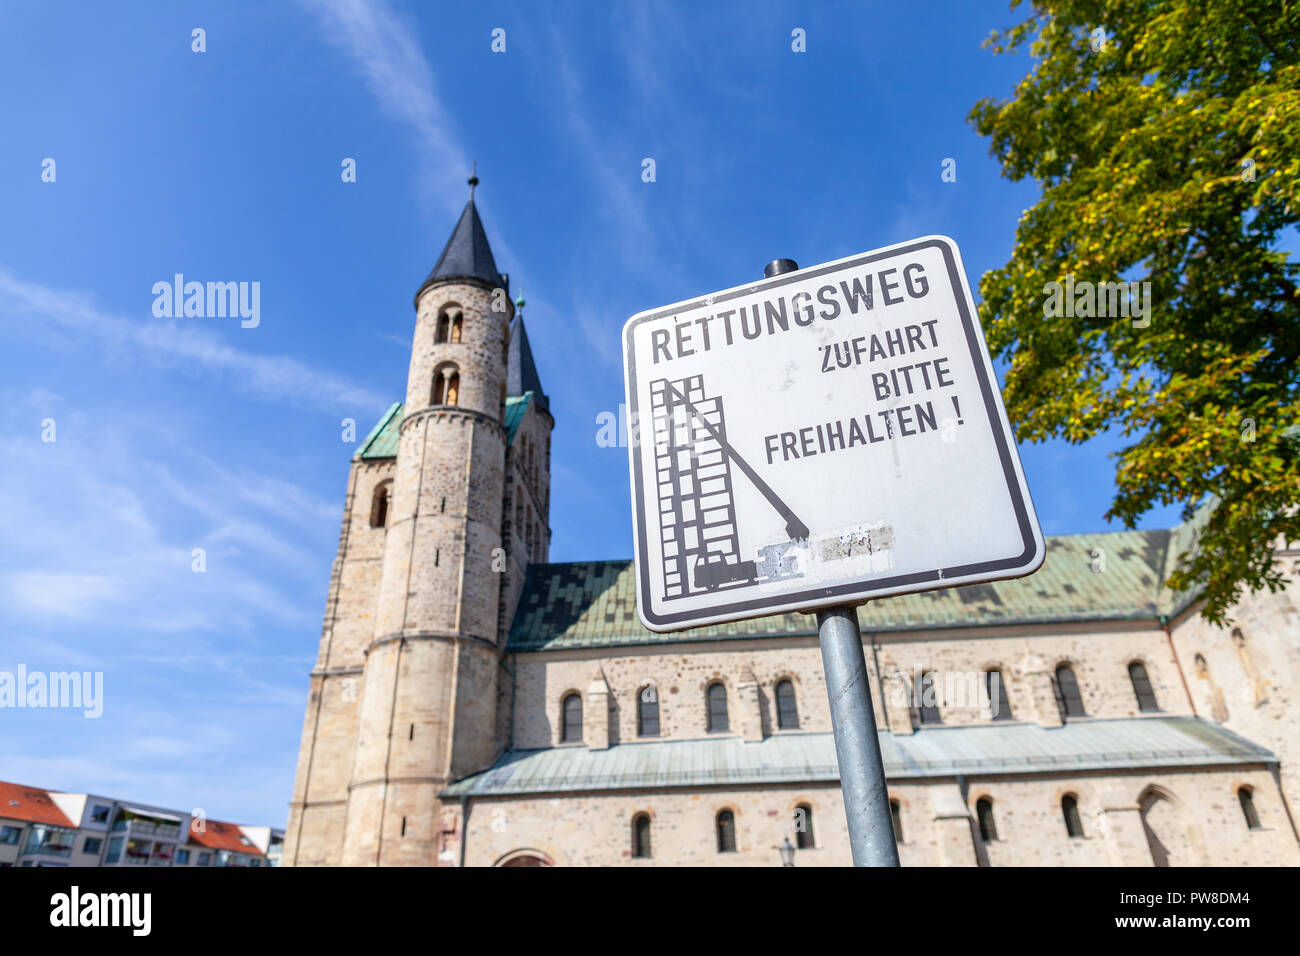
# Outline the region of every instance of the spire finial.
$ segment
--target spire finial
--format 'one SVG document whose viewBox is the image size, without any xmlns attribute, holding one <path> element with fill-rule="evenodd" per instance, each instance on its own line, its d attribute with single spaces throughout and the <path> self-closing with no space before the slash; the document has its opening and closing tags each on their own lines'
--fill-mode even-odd
<svg viewBox="0 0 1300 956">
<path fill-rule="evenodd" d="M 475 187 L 478 185 L 479 181 L 476 170 L 477 166 L 476 159 L 473 163 L 473 167 L 471 175 L 467 181 L 471 191 L 470 199 L 473 200 Z"/>
<path fill-rule="evenodd" d="M 525 300 L 522 294 L 522 288 L 520 288 L 520 296 L 515 300 L 516 314 L 522 318 L 522 312 L 525 305 Z"/>
</svg>

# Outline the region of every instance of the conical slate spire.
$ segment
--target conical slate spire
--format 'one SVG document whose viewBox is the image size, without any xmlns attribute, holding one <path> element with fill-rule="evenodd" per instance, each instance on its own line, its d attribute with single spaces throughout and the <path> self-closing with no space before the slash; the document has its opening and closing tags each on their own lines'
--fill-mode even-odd
<svg viewBox="0 0 1300 956">
<path fill-rule="evenodd" d="M 475 279 L 488 283 L 494 287 L 506 288 L 506 282 L 497 269 L 486 234 L 472 197 L 467 203 L 451 236 L 432 270 L 416 294 L 417 301 L 424 290 L 434 283 L 454 279 Z"/>
<path fill-rule="evenodd" d="M 530 390 L 534 393 L 534 400 L 539 408 L 549 411 L 549 401 L 543 390 L 525 329 L 521 307 L 512 323 L 509 350 L 507 374 L 507 391 L 510 396 L 519 396 Z"/>
</svg>

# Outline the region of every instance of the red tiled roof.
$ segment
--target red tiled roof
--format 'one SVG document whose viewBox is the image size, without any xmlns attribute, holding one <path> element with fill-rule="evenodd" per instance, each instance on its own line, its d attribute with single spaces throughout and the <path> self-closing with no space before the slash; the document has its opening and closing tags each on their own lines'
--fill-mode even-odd
<svg viewBox="0 0 1300 956">
<path fill-rule="evenodd" d="M 0 781 L 0 817 L 71 828 L 76 826 L 51 799 L 48 790 Z"/>
<path fill-rule="evenodd" d="M 188 835 L 188 843 L 216 850 L 225 850 L 258 856 L 264 855 L 257 845 L 245 836 L 237 824 L 209 820 L 203 821 L 193 820 Z M 203 832 L 197 832 L 196 827 L 203 825 Z"/>
</svg>

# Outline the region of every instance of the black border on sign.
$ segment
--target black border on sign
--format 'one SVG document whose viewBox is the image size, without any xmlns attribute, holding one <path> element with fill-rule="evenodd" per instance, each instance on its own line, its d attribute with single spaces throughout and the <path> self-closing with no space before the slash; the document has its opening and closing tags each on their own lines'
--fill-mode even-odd
<svg viewBox="0 0 1300 956">
<path fill-rule="evenodd" d="M 679 624 L 681 629 L 713 623 L 722 615 L 735 615 L 737 619 L 760 616 L 764 610 L 799 611 L 789 605 L 802 601 L 825 607 L 837 596 L 867 598 L 879 592 L 915 584 L 927 584 L 917 591 L 947 586 L 943 580 L 1023 568 L 1038 548 L 1006 434 L 1001 427 L 995 392 L 980 347 L 980 340 L 950 242 L 937 238 L 930 238 L 815 269 L 799 270 L 713 298 L 713 305 L 835 272 L 840 272 L 882 259 L 893 258 L 933 246 L 942 250 L 957 308 L 960 315 L 1025 550 L 1016 557 L 896 576 L 877 580 L 817 588 L 665 615 L 655 614 L 650 607 L 646 528 L 641 462 L 632 468 L 635 498 L 639 593 L 647 596 L 640 609 L 646 620 L 663 627 Z M 625 327 L 625 345 L 630 421 L 639 422 L 636 360 L 633 344 L 635 328 L 641 324 L 706 305 L 707 296 L 637 317 Z"/>
</svg>

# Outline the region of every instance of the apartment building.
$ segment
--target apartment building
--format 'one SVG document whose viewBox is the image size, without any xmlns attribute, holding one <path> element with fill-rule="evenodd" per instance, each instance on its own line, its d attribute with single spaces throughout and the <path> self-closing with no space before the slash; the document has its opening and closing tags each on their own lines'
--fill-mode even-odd
<svg viewBox="0 0 1300 956">
<path fill-rule="evenodd" d="M 0 781 L 0 867 L 21 866 L 126 867 L 149 866 L 278 866 L 285 832 L 280 828 L 242 825 L 208 819 L 201 815 L 86 793 L 66 793 Z"/>
</svg>

